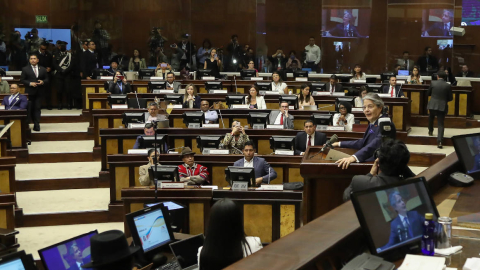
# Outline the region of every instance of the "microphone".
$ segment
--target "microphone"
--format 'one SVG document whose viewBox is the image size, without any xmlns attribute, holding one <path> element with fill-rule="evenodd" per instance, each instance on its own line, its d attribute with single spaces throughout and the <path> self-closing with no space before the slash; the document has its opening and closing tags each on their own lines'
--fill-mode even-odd
<svg viewBox="0 0 480 270">
<path fill-rule="evenodd" d="M 268 180 L 268 184 L 270 184 L 270 177 L 271 167 L 269 167 Z"/>
<path fill-rule="evenodd" d="M 235 84 L 236 94 L 238 94 L 237 86 L 236 81 L 236 75 L 232 75 L 234 76 L 234 80 Z"/>
<path fill-rule="evenodd" d="M 182 146 L 181 147 L 171 148 L 173 149 L 168 149 L 167 152 L 174 151 L 172 150 L 182 149 L 182 150 L 186 147 Z"/>
<path fill-rule="evenodd" d="M 219 107 L 218 111 L 220 116 L 223 128 L 225 128 L 225 124 L 224 123 L 223 118 L 220 107 Z M 217 103 L 219 103 L 218 101 Z"/>
<path fill-rule="evenodd" d="M 396 94 L 396 97 L 399 97 L 400 90 L 402 89 L 403 84 L 400 84 L 400 87 Z"/>
<path fill-rule="evenodd" d="M 397 233 L 399 238 L 399 242 L 402 242 L 402 232 L 403 230 L 401 225 L 397 225 Z"/>
<path fill-rule="evenodd" d="M 333 149 L 334 147 L 332 145 L 333 143 L 338 142 L 338 137 L 335 133 L 330 139 L 330 140 L 326 142 L 325 146 L 323 146 L 321 150 L 317 153 L 313 155 L 312 155 L 308 158 L 310 159 L 318 155 L 324 151 L 326 147 L 329 147 Z"/>
<path fill-rule="evenodd" d="M 138 106 L 139 110 L 141 108 L 139 103 L 138 94 L 137 96 L 137 91 L 135 91 L 135 94 Z"/>
</svg>

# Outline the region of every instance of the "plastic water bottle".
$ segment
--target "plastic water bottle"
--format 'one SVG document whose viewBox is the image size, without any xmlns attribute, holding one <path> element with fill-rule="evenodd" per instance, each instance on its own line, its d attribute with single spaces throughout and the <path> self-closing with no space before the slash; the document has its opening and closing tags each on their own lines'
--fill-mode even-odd
<svg viewBox="0 0 480 270">
<path fill-rule="evenodd" d="M 425 216 L 425 220 L 423 226 L 424 227 L 422 239 L 421 244 L 421 250 L 423 254 L 429 256 L 433 256 L 434 254 L 435 240 L 435 234 L 434 236 L 435 229 L 435 224 L 433 220 L 433 214 L 431 213 L 426 213 Z"/>
</svg>

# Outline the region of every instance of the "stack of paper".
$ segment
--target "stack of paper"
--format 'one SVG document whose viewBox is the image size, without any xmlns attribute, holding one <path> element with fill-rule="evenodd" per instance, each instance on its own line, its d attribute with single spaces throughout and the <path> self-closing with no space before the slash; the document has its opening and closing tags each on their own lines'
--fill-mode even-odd
<svg viewBox="0 0 480 270">
<path fill-rule="evenodd" d="M 443 257 L 424 256 L 407 254 L 402 264 L 399 268 L 399 270 L 427 270 L 425 269 L 432 270 L 443 270 L 445 266 L 445 258 Z"/>
<path fill-rule="evenodd" d="M 463 270 L 476 270 L 480 269 L 480 258 L 468 258 L 463 267 Z"/>
</svg>

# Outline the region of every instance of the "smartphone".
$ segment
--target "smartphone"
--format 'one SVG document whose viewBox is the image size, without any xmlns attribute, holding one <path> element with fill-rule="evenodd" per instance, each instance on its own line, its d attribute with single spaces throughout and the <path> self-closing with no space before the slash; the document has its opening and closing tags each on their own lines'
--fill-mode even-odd
<svg viewBox="0 0 480 270">
<path fill-rule="evenodd" d="M 215 54 L 214 57 L 217 58 L 217 54 Z"/>
<path fill-rule="evenodd" d="M 161 67 L 167 67 L 167 64 L 161 64 Z"/>
<path fill-rule="evenodd" d="M 124 77 L 125 76 L 117 76 L 117 80 L 119 80 L 123 81 Z"/>
</svg>

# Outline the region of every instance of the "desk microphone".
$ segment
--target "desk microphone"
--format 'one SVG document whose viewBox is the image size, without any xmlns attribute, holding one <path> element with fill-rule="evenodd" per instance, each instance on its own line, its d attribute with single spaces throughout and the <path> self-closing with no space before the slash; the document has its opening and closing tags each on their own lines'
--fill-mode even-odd
<svg viewBox="0 0 480 270">
<path fill-rule="evenodd" d="M 309 157 L 309 159 L 310 159 L 316 156 L 321 153 L 328 147 L 332 149 L 334 148 L 333 145 L 333 143 L 338 142 L 338 137 L 335 133 L 330 139 L 330 140 L 326 142 L 324 146 L 323 146 L 319 152 Z"/>
<path fill-rule="evenodd" d="M 179 147 L 178 147 L 166 150 L 169 151 L 167 153 L 174 150 L 181 149 L 183 150 L 185 147 L 183 146 Z"/>
<path fill-rule="evenodd" d="M 270 177 L 271 167 L 269 167 L 268 181 L 268 184 L 270 184 Z"/>
<path fill-rule="evenodd" d="M 218 110 L 222 124 L 222 127 L 225 128 L 225 123 L 224 125 L 223 117 L 221 112 L 220 105 Z M 217 104 L 220 104 L 220 102 L 217 102 Z M 223 108 L 223 105 L 222 106 Z"/>
<path fill-rule="evenodd" d="M 238 94 L 236 80 L 236 75 L 233 75 L 235 84 L 236 94 Z"/>
<path fill-rule="evenodd" d="M 241 154 L 243 153 L 243 151 L 233 146 L 231 146 L 232 148 L 236 150 Z"/>
<path fill-rule="evenodd" d="M 137 101 L 138 107 L 139 110 L 141 108 L 139 103 L 138 94 L 137 96 L 137 91 L 135 91 L 135 96 Z"/>
</svg>

